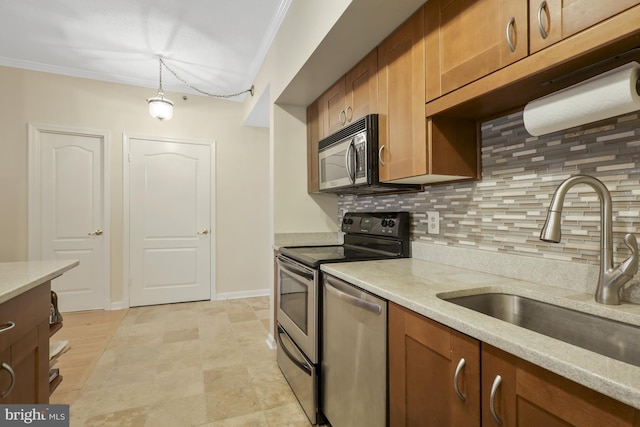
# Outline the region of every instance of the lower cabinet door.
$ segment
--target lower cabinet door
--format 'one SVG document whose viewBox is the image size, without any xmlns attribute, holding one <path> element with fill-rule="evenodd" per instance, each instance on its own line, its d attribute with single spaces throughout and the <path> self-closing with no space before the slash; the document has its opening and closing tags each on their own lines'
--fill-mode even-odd
<svg viewBox="0 0 640 427">
<path fill-rule="evenodd" d="M 412 426 L 419 427 L 463 426 L 467 427 L 480 426 L 480 343 L 476 340 L 394 304 L 390 303 L 389 308 L 389 382 L 390 404 L 390 427 Z"/>
</svg>

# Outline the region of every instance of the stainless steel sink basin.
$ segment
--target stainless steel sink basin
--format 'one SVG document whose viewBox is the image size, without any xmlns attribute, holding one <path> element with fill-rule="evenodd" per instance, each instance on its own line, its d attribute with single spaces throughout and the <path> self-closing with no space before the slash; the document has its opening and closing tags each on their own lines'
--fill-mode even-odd
<svg viewBox="0 0 640 427">
<path fill-rule="evenodd" d="M 524 297 L 510 294 L 494 293 L 484 293 L 462 297 L 442 298 L 447 301 L 539 333 L 636 366 L 640 366 L 640 327 L 554 305 Z"/>
</svg>

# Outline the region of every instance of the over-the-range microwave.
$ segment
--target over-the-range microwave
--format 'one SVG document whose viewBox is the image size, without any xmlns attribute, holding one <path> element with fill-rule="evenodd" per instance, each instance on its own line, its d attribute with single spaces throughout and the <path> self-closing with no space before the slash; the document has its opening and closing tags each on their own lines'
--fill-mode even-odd
<svg viewBox="0 0 640 427">
<path fill-rule="evenodd" d="M 400 191 L 414 191 L 422 189 L 421 185 L 380 183 L 379 179 L 378 162 L 379 158 L 378 145 L 378 114 L 369 114 L 320 141 L 318 146 L 319 178 L 319 190 L 323 192 L 343 194 L 371 194 Z"/>
</svg>

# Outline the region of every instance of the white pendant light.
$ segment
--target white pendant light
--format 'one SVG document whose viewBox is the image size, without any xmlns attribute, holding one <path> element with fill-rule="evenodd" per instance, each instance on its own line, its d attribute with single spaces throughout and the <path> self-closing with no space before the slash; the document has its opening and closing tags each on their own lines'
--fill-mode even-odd
<svg viewBox="0 0 640 427">
<path fill-rule="evenodd" d="M 173 115 L 173 102 L 168 99 L 164 97 L 162 85 L 162 59 L 160 59 L 159 66 L 159 86 L 158 93 L 156 97 L 148 98 L 147 100 L 149 107 L 149 112 L 152 118 L 156 118 L 162 121 L 171 119 Z"/>
<path fill-rule="evenodd" d="M 156 118 L 162 121 L 171 119 L 173 115 L 173 102 L 168 99 L 164 98 L 163 93 L 159 91 L 158 96 L 147 99 L 149 107 L 149 112 L 152 118 Z"/>
<path fill-rule="evenodd" d="M 199 89 L 191 85 L 182 78 L 177 75 L 175 71 L 168 67 L 160 56 L 159 61 L 159 87 L 157 96 L 147 99 L 149 110 L 151 117 L 156 118 L 162 121 L 171 119 L 173 115 L 173 109 L 174 103 L 170 100 L 164 97 L 162 85 L 162 68 L 164 67 L 174 75 L 174 77 L 191 89 L 206 96 L 220 98 L 232 98 L 249 92 L 252 97 L 254 94 L 254 88 L 253 84 L 250 88 L 240 92 L 226 95 L 213 94 Z"/>
</svg>

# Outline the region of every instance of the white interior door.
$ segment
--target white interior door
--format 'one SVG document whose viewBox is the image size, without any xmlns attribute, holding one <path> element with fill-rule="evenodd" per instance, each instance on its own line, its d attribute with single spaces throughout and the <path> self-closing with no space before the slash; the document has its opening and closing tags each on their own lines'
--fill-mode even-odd
<svg viewBox="0 0 640 427">
<path fill-rule="evenodd" d="M 129 140 L 129 242 L 130 306 L 136 306 L 202 300 L 211 299 L 211 242 L 213 238 L 211 231 L 211 145 L 174 141 L 133 138 Z"/>
<path fill-rule="evenodd" d="M 30 259 L 78 259 L 80 265 L 52 282 L 52 288 L 58 295 L 59 309 L 64 312 L 105 308 L 109 285 L 108 258 L 106 183 L 106 155 L 107 134 L 55 128 L 42 126 L 30 126 L 30 174 L 29 191 L 30 195 L 29 222 Z"/>
</svg>

